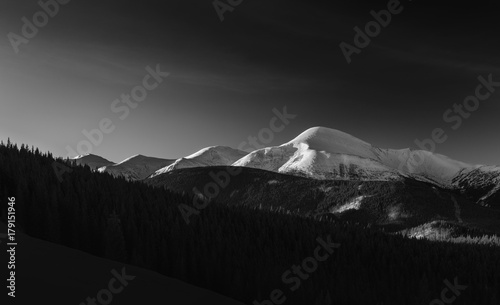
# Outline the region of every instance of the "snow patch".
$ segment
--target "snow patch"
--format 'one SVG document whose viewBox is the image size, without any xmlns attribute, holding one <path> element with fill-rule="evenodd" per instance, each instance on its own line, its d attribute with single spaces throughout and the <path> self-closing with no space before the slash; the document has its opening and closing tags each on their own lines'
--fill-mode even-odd
<svg viewBox="0 0 500 305">
<path fill-rule="evenodd" d="M 343 205 L 342 205 L 339 207 L 332 209 L 331 213 L 342 213 L 348 210 L 353 210 L 351 209 L 358 210 L 359 210 L 361 206 L 363 199 L 367 197 L 365 196 L 359 196 L 352 199 L 352 200 Z"/>
</svg>

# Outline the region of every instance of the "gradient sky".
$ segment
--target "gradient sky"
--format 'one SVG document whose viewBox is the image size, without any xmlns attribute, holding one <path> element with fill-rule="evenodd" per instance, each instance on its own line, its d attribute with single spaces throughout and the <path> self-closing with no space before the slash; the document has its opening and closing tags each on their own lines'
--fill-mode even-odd
<svg viewBox="0 0 500 305">
<path fill-rule="evenodd" d="M 269 124 L 274 108 L 285 108 L 298 116 L 268 145 L 279 145 L 290 140 L 309 127 L 324 126 L 344 131 L 382 148 L 417 148 L 413 140 L 430 137 L 433 128 L 442 127 L 450 138 L 435 151 L 462 161 L 481 164 L 500 164 L 500 91 L 495 93 L 455 131 L 442 118 L 445 111 L 474 93 L 480 75 L 493 74 L 493 79 L 500 81 L 499 6 L 496 1 L 459 2 L 401 1 L 403 12 L 393 16 L 390 24 L 347 64 L 339 46 L 342 41 L 353 44 L 355 26 L 362 27 L 373 18 L 369 11 L 385 9 L 388 1 L 319 1 L 277 0 L 273 1 L 245 0 L 220 22 L 211 0 L 125 1 L 74 0 L 60 8 L 60 12 L 27 44 L 21 45 L 19 54 L 15 53 L 7 37 L 9 31 L 20 35 L 23 15 L 30 19 L 40 8 L 36 0 L 3 1 L 0 5 L 0 94 L 0 139 L 33 145 L 59 156 L 67 156 L 65 148 L 68 144 L 75 149 L 78 142 L 85 139 L 81 130 L 97 128 L 101 119 L 110 118 L 116 127 L 92 152 L 116 163 L 134 154 L 170 158 L 183 157 L 209 145 L 225 145 L 234 147 Z M 123 120 L 110 110 L 111 102 L 140 83 L 146 74 L 145 67 L 158 65 L 170 73 L 169 77 Z"/>
</svg>

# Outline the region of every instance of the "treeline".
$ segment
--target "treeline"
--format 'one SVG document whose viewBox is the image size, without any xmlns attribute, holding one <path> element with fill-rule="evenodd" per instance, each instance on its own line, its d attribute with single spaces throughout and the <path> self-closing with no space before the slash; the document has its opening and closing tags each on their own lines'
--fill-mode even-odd
<svg viewBox="0 0 500 305">
<path fill-rule="evenodd" d="M 58 180 L 52 167 L 54 159 L 50 154 L 42 154 L 36 149 L 7 143 L 0 145 L 0 198 L 16 196 L 17 222 L 27 234 L 105 257 L 144 267 L 220 293 L 249 304 L 255 300 L 262 301 L 270 298 L 270 293 L 275 289 L 283 290 L 287 299 L 285 304 L 409 304 L 414 305 L 429 304 L 433 299 L 440 298 L 446 279 L 453 283 L 455 278 L 467 288 L 455 299 L 454 304 L 470 304 L 497 305 L 500 291 L 500 252 L 497 246 L 453 244 L 410 239 L 386 234 L 378 230 L 328 219 L 322 221 L 285 213 L 241 207 L 230 207 L 214 202 L 192 218 L 188 226 L 177 208 L 179 203 L 191 204 L 191 198 L 165 190 L 93 172 L 87 167 L 72 167 L 72 172 L 64 174 L 62 182 Z M 327 260 L 319 263 L 317 270 L 301 282 L 300 287 L 293 292 L 281 280 L 283 273 L 313 255 L 318 243 L 315 239 L 328 236 L 341 245 Z"/>
</svg>

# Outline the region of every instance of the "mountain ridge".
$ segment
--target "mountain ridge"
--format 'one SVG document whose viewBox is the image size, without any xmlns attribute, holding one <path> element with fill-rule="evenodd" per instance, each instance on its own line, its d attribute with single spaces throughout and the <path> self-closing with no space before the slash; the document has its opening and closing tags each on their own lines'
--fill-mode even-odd
<svg viewBox="0 0 500 305">
<path fill-rule="evenodd" d="M 98 169 L 101 172 L 106 172 L 132 180 L 143 180 L 184 168 L 212 166 L 237 166 L 254 168 L 317 179 L 370 180 L 400 180 L 406 177 L 421 181 L 428 182 L 440 187 L 463 190 L 471 198 L 484 205 L 491 205 L 490 201 L 497 201 L 500 196 L 500 166 L 474 165 L 452 159 L 444 155 L 422 150 L 380 148 L 342 131 L 325 127 L 317 126 L 306 130 L 284 144 L 256 149 L 250 153 L 226 146 L 209 146 L 187 156 L 176 159 L 164 159 L 135 155 L 115 164 L 109 164 Z M 94 160 L 98 157 L 108 161 L 101 157 L 93 155 Z"/>
</svg>

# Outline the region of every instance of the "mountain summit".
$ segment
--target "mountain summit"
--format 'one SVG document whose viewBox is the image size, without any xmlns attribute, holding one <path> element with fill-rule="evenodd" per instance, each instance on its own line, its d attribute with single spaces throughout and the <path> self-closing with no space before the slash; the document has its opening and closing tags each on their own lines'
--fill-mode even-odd
<svg viewBox="0 0 500 305">
<path fill-rule="evenodd" d="M 87 165 L 91 168 L 93 169 L 97 169 L 101 167 L 110 165 L 114 164 L 114 163 L 102 157 L 96 155 L 90 154 L 86 154 L 84 155 L 80 155 L 75 157 L 70 160 L 72 160 L 78 165 Z"/>
<path fill-rule="evenodd" d="M 212 146 L 203 149 L 186 157 L 178 159 L 173 163 L 158 170 L 151 177 L 178 169 L 185 168 L 213 166 L 228 166 L 230 165 L 247 154 L 246 152 L 225 146 Z"/>
<path fill-rule="evenodd" d="M 119 163 L 106 166 L 99 168 L 99 172 L 106 172 L 111 174 L 115 176 L 122 176 L 129 180 L 142 180 L 146 178 L 160 168 L 172 164 L 175 160 L 157 158 L 140 155 L 139 154 L 128 158 Z"/>
<path fill-rule="evenodd" d="M 337 130 L 324 127 L 314 127 L 308 129 L 289 142 L 284 144 L 285 145 L 293 144 L 294 146 L 307 145 L 308 149 L 319 151 L 324 151 L 348 154 L 369 157 L 367 156 L 376 157 L 372 152 L 372 145 L 344 132 Z"/>
</svg>

